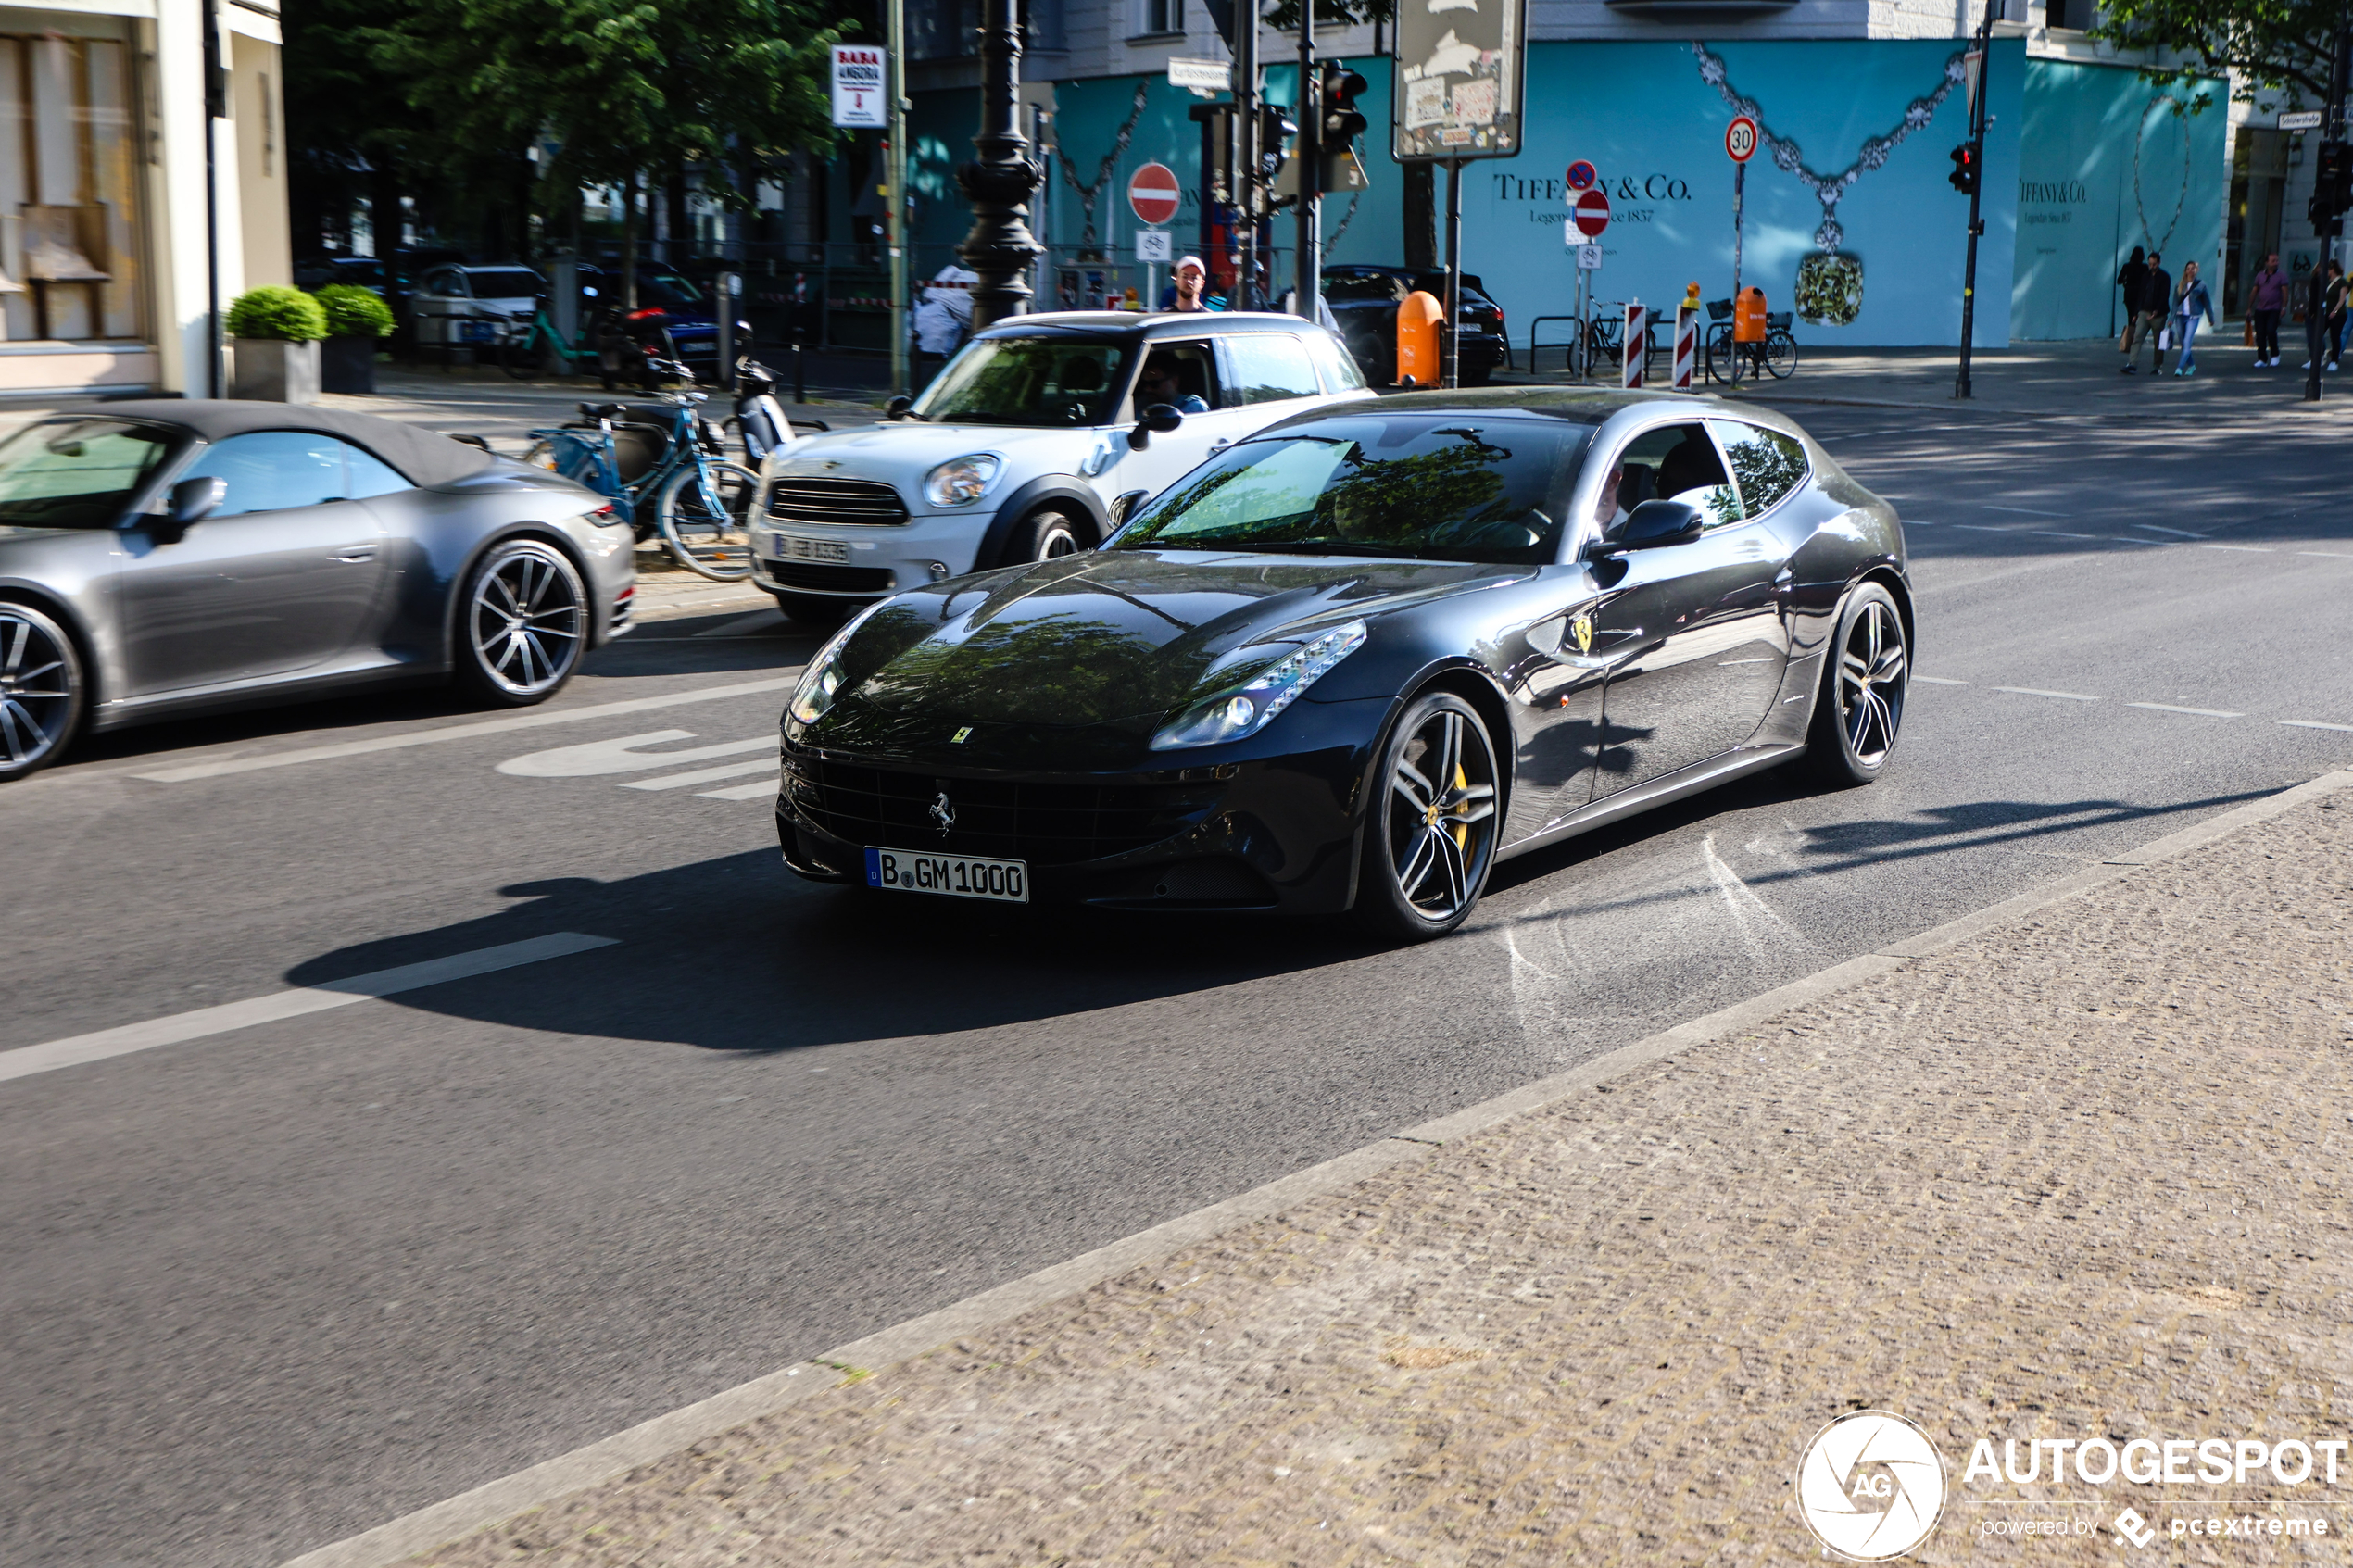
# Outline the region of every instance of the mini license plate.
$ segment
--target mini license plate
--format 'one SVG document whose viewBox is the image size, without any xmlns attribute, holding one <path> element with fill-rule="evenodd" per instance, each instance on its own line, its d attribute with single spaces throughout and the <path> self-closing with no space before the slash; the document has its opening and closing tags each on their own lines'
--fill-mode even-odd
<svg viewBox="0 0 2353 1568">
<path fill-rule="evenodd" d="M 777 553 L 780 558 L 837 562 L 846 562 L 849 558 L 849 546 L 846 543 L 781 533 L 777 538 Z"/>
<path fill-rule="evenodd" d="M 869 847 L 865 849 L 868 885 L 878 888 L 1025 903 L 1028 901 L 1026 863 L 1016 860 L 927 854 L 915 851 Z"/>
</svg>

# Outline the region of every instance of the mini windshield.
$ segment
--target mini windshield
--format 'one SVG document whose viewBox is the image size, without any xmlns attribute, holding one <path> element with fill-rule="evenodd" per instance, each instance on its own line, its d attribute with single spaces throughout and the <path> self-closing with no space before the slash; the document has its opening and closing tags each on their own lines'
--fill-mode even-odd
<svg viewBox="0 0 2353 1568">
<path fill-rule="evenodd" d="M 0 445 L 0 525 L 43 528 L 107 528 L 118 522 L 145 480 L 171 449 L 177 437 L 166 430 L 111 420 L 90 419 L 40 423 L 24 428 Z"/>
<path fill-rule="evenodd" d="M 1117 537 L 1114 548 L 1198 549 L 1544 564 L 1557 555 L 1565 497 L 1591 427 L 1550 418 L 1482 412 L 1332 419 L 1237 444 L 1163 495 Z"/>
<path fill-rule="evenodd" d="M 1110 411 L 1120 392 L 1129 351 L 1125 342 L 1059 336 L 984 338 L 973 341 L 941 371 L 912 409 L 918 417 L 932 421 L 1053 427 L 1092 426 L 1110 422 Z"/>
</svg>

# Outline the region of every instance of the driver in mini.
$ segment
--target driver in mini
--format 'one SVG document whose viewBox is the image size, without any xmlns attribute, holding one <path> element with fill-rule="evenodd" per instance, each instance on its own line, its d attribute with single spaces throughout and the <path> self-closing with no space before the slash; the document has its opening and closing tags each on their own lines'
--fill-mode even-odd
<svg viewBox="0 0 2353 1568">
<path fill-rule="evenodd" d="M 1156 404 L 1167 404 L 1182 414 L 1205 414 L 1210 410 L 1206 402 L 1198 395 L 1182 390 L 1176 360 L 1167 353 L 1156 353 L 1148 358 L 1139 374 L 1135 399 L 1139 411 Z"/>
</svg>

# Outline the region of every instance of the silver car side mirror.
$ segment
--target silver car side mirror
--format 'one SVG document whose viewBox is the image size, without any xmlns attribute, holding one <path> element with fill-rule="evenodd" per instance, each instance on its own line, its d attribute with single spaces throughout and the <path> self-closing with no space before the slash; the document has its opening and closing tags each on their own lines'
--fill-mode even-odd
<svg viewBox="0 0 2353 1568">
<path fill-rule="evenodd" d="M 174 485 L 169 494 L 166 511 L 153 531 L 159 543 L 178 543 L 193 525 L 212 514 L 226 501 L 226 480 L 214 476 L 186 478 Z"/>
</svg>

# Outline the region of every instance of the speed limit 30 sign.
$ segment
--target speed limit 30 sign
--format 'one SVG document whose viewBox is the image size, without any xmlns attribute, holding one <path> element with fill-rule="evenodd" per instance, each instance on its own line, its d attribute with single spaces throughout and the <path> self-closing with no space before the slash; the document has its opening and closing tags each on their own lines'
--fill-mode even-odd
<svg viewBox="0 0 2353 1568">
<path fill-rule="evenodd" d="M 1743 115 L 1734 118 L 1728 126 L 1725 135 L 1725 147 L 1729 157 L 1736 163 L 1744 163 L 1752 157 L 1758 144 L 1758 127 L 1750 116 Z"/>
</svg>

